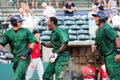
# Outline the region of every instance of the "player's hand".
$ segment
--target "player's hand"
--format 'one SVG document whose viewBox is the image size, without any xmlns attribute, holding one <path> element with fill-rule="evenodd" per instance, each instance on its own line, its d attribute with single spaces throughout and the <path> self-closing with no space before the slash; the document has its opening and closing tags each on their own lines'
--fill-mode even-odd
<svg viewBox="0 0 120 80">
<path fill-rule="evenodd" d="M 49 59 L 51 63 L 54 63 L 57 58 L 58 54 L 56 53 L 52 53 Z"/>
<path fill-rule="evenodd" d="M 28 59 L 24 56 L 22 56 L 21 59 L 26 60 L 24 59 Z"/>
<path fill-rule="evenodd" d="M 33 62 L 31 62 L 30 65 L 33 69 L 35 67 Z"/>
<path fill-rule="evenodd" d="M 115 61 L 120 61 L 120 54 L 116 54 L 115 59 Z"/>
<path fill-rule="evenodd" d="M 96 45 L 92 45 L 91 47 L 93 55 L 95 53 L 97 46 Z"/>
</svg>

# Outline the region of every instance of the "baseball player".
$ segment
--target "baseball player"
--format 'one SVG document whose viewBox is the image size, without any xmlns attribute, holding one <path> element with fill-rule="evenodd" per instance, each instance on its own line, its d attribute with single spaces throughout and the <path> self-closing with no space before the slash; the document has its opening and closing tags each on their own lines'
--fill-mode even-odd
<svg viewBox="0 0 120 80">
<path fill-rule="evenodd" d="M 49 80 L 51 76 L 55 73 L 55 76 L 56 80 L 63 80 L 64 72 L 65 72 L 66 64 L 67 66 L 70 58 L 69 54 L 67 50 L 68 44 L 69 39 L 67 30 L 62 28 L 58 28 L 57 25 L 58 20 L 57 19 L 56 17 L 49 17 L 48 21 L 47 22 L 48 29 L 52 31 L 50 38 L 50 42 L 48 43 L 44 43 L 42 42 L 41 44 L 46 47 L 53 48 L 52 52 L 53 52 L 50 57 L 49 59 L 50 61 L 43 75 L 43 80 Z"/>
<path fill-rule="evenodd" d="M 23 20 L 24 21 L 20 16 L 21 15 L 13 15 L 10 20 L 11 24 L 12 24 L 13 28 L 10 29 L 5 32 L 1 40 L 0 45 L 0 50 L 2 50 L 2 49 L 7 43 L 9 44 L 11 48 L 11 52 L 14 56 L 13 63 L 13 68 L 15 73 L 14 76 L 14 80 L 25 80 L 25 73 L 30 61 L 30 56 L 29 56 L 31 52 L 33 47 L 34 47 L 36 39 L 32 33 L 28 30 L 24 28 L 21 28 L 22 24 Z M 30 43 L 30 45 L 28 48 L 28 43 Z"/>
<path fill-rule="evenodd" d="M 95 17 L 96 24 L 100 27 L 96 30 L 96 38 L 95 43 L 96 41 L 95 45 L 92 45 L 92 53 L 94 53 L 96 49 L 97 48 L 100 52 L 100 53 L 104 58 L 105 63 L 107 71 L 108 71 L 108 74 L 110 78 L 110 80 L 120 80 L 120 60 L 119 62 L 120 58 L 120 40 L 119 40 L 117 32 L 108 24 L 106 22 L 107 17 L 105 13 L 103 11 L 99 11 L 95 14 L 91 14 Z"/>
<path fill-rule="evenodd" d="M 40 42 L 39 38 L 40 40 L 40 34 L 39 30 L 33 30 L 33 33 L 37 40 L 35 43 L 35 45 L 32 51 L 31 56 L 31 61 L 29 66 L 27 70 L 26 76 L 26 80 L 30 80 L 31 79 L 33 74 L 36 69 L 39 77 L 39 80 L 43 80 L 42 77 L 44 71 L 42 63 L 40 56 L 41 55 L 40 46 L 41 46 L 39 40 Z"/>
</svg>

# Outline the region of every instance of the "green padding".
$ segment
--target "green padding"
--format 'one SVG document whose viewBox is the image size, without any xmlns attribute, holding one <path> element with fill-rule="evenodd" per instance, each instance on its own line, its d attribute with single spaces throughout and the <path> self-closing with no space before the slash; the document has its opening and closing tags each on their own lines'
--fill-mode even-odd
<svg viewBox="0 0 120 80">
<path fill-rule="evenodd" d="M 4 64 L 0 63 L 0 80 L 2 79 L 3 80 L 13 80 L 14 73 L 13 70 L 12 65 L 14 64 L 10 63 L 12 64 Z M 37 72 L 35 71 L 33 76 L 31 80 L 37 80 L 38 78 Z M 43 62 L 43 64 L 44 70 L 45 70 L 48 64 L 48 62 Z"/>
<path fill-rule="evenodd" d="M 4 64 L 0 63 L 0 80 L 13 80 L 14 72 L 13 71 L 12 64 Z"/>
</svg>

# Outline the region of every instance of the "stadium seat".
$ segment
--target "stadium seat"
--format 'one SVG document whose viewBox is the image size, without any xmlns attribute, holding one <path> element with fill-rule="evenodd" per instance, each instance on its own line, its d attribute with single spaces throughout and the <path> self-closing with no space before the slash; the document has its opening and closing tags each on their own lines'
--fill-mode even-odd
<svg viewBox="0 0 120 80">
<path fill-rule="evenodd" d="M 69 29 L 68 26 L 62 25 L 58 26 L 58 27 L 62 28 Z"/>
<path fill-rule="evenodd" d="M 67 20 L 65 22 L 64 20 L 64 25 L 68 26 L 73 25 L 75 25 L 75 21 Z"/>
<path fill-rule="evenodd" d="M 59 16 L 57 16 L 58 21 L 63 21 L 65 19 L 63 17 Z"/>
<path fill-rule="evenodd" d="M 88 15 L 84 15 L 80 17 L 82 17 L 82 20 L 84 20 L 88 21 Z"/>
<path fill-rule="evenodd" d="M 78 40 L 82 40 L 81 41 L 85 40 L 89 40 L 89 35 L 78 35 Z"/>
<path fill-rule="evenodd" d="M 40 26 L 33 28 L 36 29 L 40 31 L 41 32 L 45 30 L 47 30 L 47 26 Z"/>
<path fill-rule="evenodd" d="M 64 21 L 65 21 L 69 20 L 74 21 L 74 17 L 70 16 L 64 16 Z"/>
<path fill-rule="evenodd" d="M 76 25 L 84 25 L 88 23 L 84 20 L 78 20 L 74 23 L 76 23 Z"/>
<path fill-rule="evenodd" d="M 74 18 L 75 21 L 82 20 L 82 17 L 79 15 L 75 15 Z"/>
<path fill-rule="evenodd" d="M 89 30 L 89 25 L 84 25 L 80 26 L 81 29 L 85 30 Z"/>
<path fill-rule="evenodd" d="M 42 26 L 46 26 L 46 22 L 45 21 L 41 21 L 40 24 Z"/>
<path fill-rule="evenodd" d="M 71 25 L 70 24 L 69 29 L 74 30 L 80 30 L 80 26 L 75 25 Z"/>
<path fill-rule="evenodd" d="M 95 37 L 95 35 L 90 35 L 90 40 L 95 40 L 96 35 Z"/>
<path fill-rule="evenodd" d="M 45 21 L 46 19 L 47 18 L 43 17 L 42 16 L 41 21 Z"/>
<path fill-rule="evenodd" d="M 46 31 L 42 31 L 42 36 L 48 35 L 49 37 L 51 33 L 51 31 L 49 30 L 44 30 Z"/>
<path fill-rule="evenodd" d="M 57 26 L 64 25 L 64 22 L 60 20 L 58 20 L 58 22 Z"/>
<path fill-rule="evenodd" d="M 76 30 L 68 30 L 69 35 L 76 35 Z"/>
<path fill-rule="evenodd" d="M 41 38 L 41 41 L 45 41 L 46 42 L 50 41 L 50 36 L 49 36 L 45 35 L 47 36 L 41 36 L 40 40 Z"/>
<path fill-rule="evenodd" d="M 77 35 L 82 35 L 82 34 L 86 35 L 90 34 L 88 32 L 88 30 L 78 30 L 77 33 Z"/>
<path fill-rule="evenodd" d="M 75 35 L 69 35 L 69 40 L 72 41 L 77 40 L 77 36 Z"/>
</svg>

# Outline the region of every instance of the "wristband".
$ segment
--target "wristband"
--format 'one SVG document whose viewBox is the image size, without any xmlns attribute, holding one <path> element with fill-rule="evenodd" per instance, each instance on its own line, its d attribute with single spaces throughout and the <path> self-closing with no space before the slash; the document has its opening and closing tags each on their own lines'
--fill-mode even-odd
<svg viewBox="0 0 120 80">
<path fill-rule="evenodd" d="M 41 45 L 45 46 L 45 43 L 43 42 L 41 42 Z"/>
<path fill-rule="evenodd" d="M 116 51 L 117 53 L 115 54 L 120 54 L 120 48 L 117 48 Z"/>
</svg>

